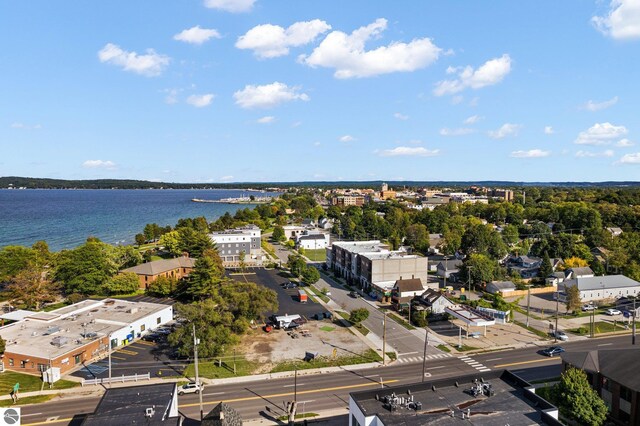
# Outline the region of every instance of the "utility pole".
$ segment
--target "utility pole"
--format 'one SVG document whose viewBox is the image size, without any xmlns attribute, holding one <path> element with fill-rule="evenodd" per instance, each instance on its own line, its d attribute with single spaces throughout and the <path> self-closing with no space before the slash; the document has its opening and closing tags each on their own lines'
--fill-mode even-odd
<svg viewBox="0 0 640 426">
<path fill-rule="evenodd" d="M 423 362 L 422 377 L 421 382 L 424 382 L 426 371 L 426 354 L 428 343 L 429 331 L 428 327 L 425 327 L 426 335 L 424 348 L 423 357 Z"/>
<path fill-rule="evenodd" d="M 559 291 L 556 291 L 556 314 L 555 319 L 554 338 L 554 343 L 557 343 L 557 334 L 558 322 L 559 302 Z"/>
<path fill-rule="evenodd" d="M 193 339 L 194 349 L 195 371 L 195 376 L 196 384 L 201 387 L 198 393 L 199 397 L 200 419 L 202 422 L 204 415 L 203 417 L 203 412 L 202 387 L 199 381 L 198 362 L 198 347 L 200 340 L 196 338 L 195 329 L 195 324 L 193 324 Z"/>
<path fill-rule="evenodd" d="M 109 334 L 108 339 L 109 340 L 108 345 L 108 367 L 109 373 L 108 371 L 109 377 L 109 388 L 111 388 L 112 372 L 111 354 L 112 350 L 112 336 L 113 335 Z"/>
<path fill-rule="evenodd" d="M 383 310 L 383 334 L 382 363 L 384 367 L 386 364 L 386 311 Z"/>
<path fill-rule="evenodd" d="M 634 297 L 633 307 L 632 320 L 633 321 L 632 326 L 632 345 L 636 345 L 636 299 L 638 295 L 636 294 Z"/>
<path fill-rule="evenodd" d="M 447 278 L 448 260 L 448 256 L 445 255 L 444 257 L 445 263 L 444 280 L 444 286 L 443 286 L 446 290 L 447 282 Z"/>
<path fill-rule="evenodd" d="M 527 288 L 528 293 L 527 294 L 527 310 L 526 325 L 527 329 L 529 326 L 530 308 L 530 291 L 531 285 L 528 285 Z"/>
<path fill-rule="evenodd" d="M 472 266 L 470 266 L 467 268 L 468 272 L 468 284 L 469 290 L 468 288 L 469 294 L 469 296 L 468 296 L 470 299 L 471 287 L 471 272 Z"/>
</svg>

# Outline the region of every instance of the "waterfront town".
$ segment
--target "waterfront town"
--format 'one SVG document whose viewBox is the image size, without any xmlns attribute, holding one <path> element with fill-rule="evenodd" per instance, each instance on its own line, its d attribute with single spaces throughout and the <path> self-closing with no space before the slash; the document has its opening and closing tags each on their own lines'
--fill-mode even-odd
<svg viewBox="0 0 640 426">
<path fill-rule="evenodd" d="M 384 183 L 367 188 L 284 187 L 269 204 L 257 204 L 208 222 L 205 218 L 183 218 L 172 228 L 149 222 L 130 245 L 112 246 L 91 237 L 77 248 L 50 253 L 44 240 L 30 247 L 7 246 L 0 249 L 0 278 L 3 282 L 1 379 L 7 390 L 0 399 L 37 424 L 92 424 L 142 422 L 157 424 L 261 424 L 306 422 L 310 424 L 427 424 L 438 421 L 502 424 L 563 424 L 576 421 L 597 424 L 638 424 L 636 324 L 640 252 L 634 242 L 640 237 L 632 224 L 639 219 L 635 208 L 604 202 L 613 196 L 636 200 L 638 189 L 525 187 L 495 188 L 475 186 L 450 188 L 394 187 Z M 557 395 L 577 391 L 570 403 Z M 577 408 L 588 399 L 592 411 Z"/>
<path fill-rule="evenodd" d="M 72 2 L 2 1 L 0 137 L 0 426 L 214 425 L 219 426 L 530 426 L 640 426 L 640 161 L 639 136 L 640 0 L 508 1 L 380 1 L 220 0 Z"/>
</svg>

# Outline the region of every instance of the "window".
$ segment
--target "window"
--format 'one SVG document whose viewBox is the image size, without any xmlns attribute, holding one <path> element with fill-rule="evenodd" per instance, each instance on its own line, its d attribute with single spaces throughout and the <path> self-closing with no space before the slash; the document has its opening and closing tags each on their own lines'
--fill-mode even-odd
<svg viewBox="0 0 640 426">
<path fill-rule="evenodd" d="M 26 361 L 22 360 L 21 361 L 20 368 L 24 368 L 22 369 L 26 368 Z"/>
<path fill-rule="evenodd" d="M 9 358 L 9 366 L 12 366 L 10 367 L 14 366 L 14 360 L 13 358 Z"/>
<path fill-rule="evenodd" d="M 81 363 L 82 359 L 81 354 L 76 354 L 78 355 L 74 355 L 74 362 L 76 365 Z"/>
<path fill-rule="evenodd" d="M 47 370 L 48 366 L 45 364 L 38 363 L 38 371 L 43 372 Z"/>
<path fill-rule="evenodd" d="M 145 324 L 142 324 L 140 327 L 140 332 L 144 332 L 146 328 Z"/>
<path fill-rule="evenodd" d="M 628 402 L 631 402 L 632 400 L 632 392 L 630 389 L 623 386 L 620 386 L 620 398 Z"/>
<path fill-rule="evenodd" d="M 156 322 L 157 320 L 157 324 L 160 324 L 161 322 L 161 317 L 157 317 Z"/>
</svg>

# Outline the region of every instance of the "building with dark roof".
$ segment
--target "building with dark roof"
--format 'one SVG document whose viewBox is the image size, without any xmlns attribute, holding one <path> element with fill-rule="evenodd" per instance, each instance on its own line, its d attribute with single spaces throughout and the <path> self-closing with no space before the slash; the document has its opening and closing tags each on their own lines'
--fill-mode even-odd
<svg viewBox="0 0 640 426">
<path fill-rule="evenodd" d="M 640 349 L 634 348 L 632 349 L 620 349 L 598 350 L 579 352 L 567 352 L 562 354 L 563 370 L 573 367 L 583 370 L 587 375 L 589 383 L 598 393 L 610 410 L 610 417 L 621 424 L 634 425 L 640 425 L 640 365 Z"/>
<path fill-rule="evenodd" d="M 160 277 L 179 279 L 188 275 L 194 267 L 196 259 L 185 256 L 172 259 L 163 259 L 149 262 L 121 270 L 120 273 L 135 273 L 139 277 L 140 288 L 144 289 L 148 288 L 149 284 L 153 282 Z"/>
<path fill-rule="evenodd" d="M 201 423 L 202 426 L 242 426 L 243 422 L 239 413 L 234 409 L 224 402 L 221 402 L 206 415 Z"/>
<path fill-rule="evenodd" d="M 443 314 L 446 308 L 454 305 L 454 303 L 448 299 L 439 291 L 432 289 L 428 289 L 420 296 L 419 301 L 426 306 L 427 310 L 432 314 Z"/>
<path fill-rule="evenodd" d="M 532 385 L 505 369 L 440 380 L 351 393 L 349 400 L 349 426 L 373 425 L 377 426 L 394 425 L 408 425 L 417 426 L 436 425 L 440 426 L 457 425 L 519 425 L 542 424 L 553 426 L 560 425 L 557 408 L 536 394 Z"/>
<path fill-rule="evenodd" d="M 156 425 L 178 426 L 182 424 L 183 419 L 178 410 L 177 385 L 173 383 L 160 384 L 128 387 L 107 389 L 97 406 L 94 413 L 87 416 L 82 425 L 87 426 Z"/>
</svg>

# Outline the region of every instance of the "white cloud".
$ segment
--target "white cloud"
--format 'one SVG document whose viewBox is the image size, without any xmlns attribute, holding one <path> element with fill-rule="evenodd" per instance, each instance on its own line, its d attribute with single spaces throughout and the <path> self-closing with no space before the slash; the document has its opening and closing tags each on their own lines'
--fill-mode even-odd
<svg viewBox="0 0 640 426">
<path fill-rule="evenodd" d="M 461 136 L 471 134 L 475 132 L 475 130 L 470 128 L 458 128 L 452 129 L 446 128 L 442 128 L 439 133 L 443 136 Z"/>
<path fill-rule="evenodd" d="M 291 124 L 292 129 L 293 128 L 295 128 L 300 126 L 304 123 L 301 121 L 296 121 Z"/>
<path fill-rule="evenodd" d="M 174 35 L 173 39 L 175 40 L 193 44 L 201 44 L 213 38 L 221 38 L 221 36 L 217 30 L 213 29 L 208 29 L 202 28 L 198 25 L 191 28 L 186 29 L 175 35 Z"/>
<path fill-rule="evenodd" d="M 122 68 L 126 71 L 129 71 L 146 76 L 159 76 L 167 65 L 168 66 L 171 60 L 168 56 L 164 55 L 158 54 L 152 49 L 147 49 L 146 54 L 140 55 L 133 51 L 129 52 L 112 43 L 107 43 L 98 53 L 99 60 L 103 63 L 108 63 Z"/>
<path fill-rule="evenodd" d="M 483 119 L 483 117 L 477 115 L 473 115 L 465 119 L 463 123 L 467 125 L 470 125 L 475 124 Z"/>
<path fill-rule="evenodd" d="M 373 152 L 383 157 L 408 156 L 414 156 L 427 157 L 436 156 L 440 153 L 439 149 L 431 150 L 427 149 L 423 147 L 409 147 L 402 146 L 391 149 L 383 150 Z"/>
<path fill-rule="evenodd" d="M 622 139 L 616 143 L 616 147 L 622 147 L 620 148 L 631 147 L 635 145 L 635 143 L 634 142 L 626 138 L 625 138 L 623 139 Z"/>
<path fill-rule="evenodd" d="M 233 180 L 234 176 L 231 175 L 221 176 L 220 180 L 224 182 L 228 182 L 232 180 Z"/>
<path fill-rule="evenodd" d="M 297 100 L 307 101 L 311 98 L 305 93 L 299 93 L 299 87 L 290 87 L 285 84 L 278 82 L 265 85 L 246 85 L 244 89 L 237 91 L 233 95 L 237 105 L 243 108 L 272 108 L 282 103 Z"/>
<path fill-rule="evenodd" d="M 545 126 L 544 129 L 544 133 L 548 135 L 554 134 L 555 132 L 552 126 Z"/>
<path fill-rule="evenodd" d="M 387 19 L 381 18 L 367 26 L 361 27 L 349 34 L 339 31 L 334 31 L 328 34 L 318 47 L 316 47 L 310 55 L 300 55 L 299 61 L 312 67 L 319 67 L 335 68 L 334 78 L 342 79 L 367 77 L 396 72 L 410 72 L 424 68 L 437 60 L 441 50 L 428 38 L 415 39 L 408 43 L 396 42 L 370 50 L 365 50 L 365 43 L 373 38 L 378 38 L 387 27 Z"/>
<path fill-rule="evenodd" d="M 636 153 L 626 154 L 616 163 L 621 164 L 640 164 L 640 152 Z"/>
<path fill-rule="evenodd" d="M 317 147 L 317 146 L 321 146 L 321 142 L 317 141 L 316 141 L 312 144 Z"/>
<path fill-rule="evenodd" d="M 539 158 L 548 157 L 551 153 L 550 151 L 546 151 L 538 149 L 533 149 L 528 151 L 520 150 L 511 152 L 510 156 L 514 158 Z"/>
<path fill-rule="evenodd" d="M 399 112 L 397 112 L 393 114 L 394 118 L 398 119 L 399 120 L 408 120 L 409 118 L 409 116 L 407 115 L 405 115 Z"/>
<path fill-rule="evenodd" d="M 178 93 L 182 90 L 176 89 L 166 89 L 161 92 L 167 93 L 166 94 L 165 99 L 165 103 L 170 105 L 175 104 L 178 102 Z"/>
<path fill-rule="evenodd" d="M 116 168 L 117 167 L 115 163 L 109 160 L 86 160 L 82 165 L 82 167 L 92 169 L 101 169 L 112 170 Z"/>
<path fill-rule="evenodd" d="M 195 107 L 200 108 L 210 105 L 213 100 L 215 96 L 214 94 L 203 94 L 201 95 L 191 95 L 187 98 L 186 102 L 191 105 Z"/>
<path fill-rule="evenodd" d="M 584 145 L 606 145 L 611 144 L 614 139 L 620 138 L 628 133 L 628 131 L 625 126 L 615 126 L 608 122 L 603 123 L 597 123 L 587 130 L 580 133 L 574 143 Z"/>
<path fill-rule="evenodd" d="M 41 129 L 42 127 L 40 124 L 30 125 L 20 122 L 15 122 L 10 125 L 11 128 L 18 129 L 23 129 L 27 130 L 32 129 Z"/>
<path fill-rule="evenodd" d="M 453 105 L 457 105 L 463 102 L 464 101 L 464 97 L 460 95 L 456 95 L 451 98 L 451 104 Z"/>
<path fill-rule="evenodd" d="M 506 53 L 502 57 L 489 60 L 475 70 L 470 65 L 463 68 L 452 68 L 453 72 L 458 73 L 458 78 L 451 80 L 444 80 L 437 83 L 433 93 L 437 96 L 442 96 L 448 94 L 454 94 L 462 91 L 467 88 L 477 89 L 496 84 L 500 82 L 511 70 L 511 57 Z"/>
<path fill-rule="evenodd" d="M 609 36 L 615 39 L 629 39 L 640 38 L 640 1 L 636 0 L 611 0 L 609 8 L 608 14 L 604 16 L 596 16 L 592 17 L 591 21 L 595 28 L 605 35 Z"/>
<path fill-rule="evenodd" d="M 497 139 L 501 139 L 510 136 L 516 136 L 521 126 L 517 124 L 505 123 L 498 129 L 494 131 L 489 131 L 488 134 L 491 138 Z"/>
<path fill-rule="evenodd" d="M 257 123 L 262 124 L 269 124 L 275 121 L 275 117 L 273 116 L 266 116 L 259 118 L 257 121 Z"/>
<path fill-rule="evenodd" d="M 238 49 L 249 49 L 253 50 L 255 55 L 260 58 L 272 58 L 287 55 L 290 47 L 302 46 L 315 40 L 317 36 L 331 29 L 331 26 L 324 21 L 315 18 L 315 20 L 303 22 L 297 22 L 286 28 L 277 25 L 267 24 L 255 26 L 245 34 L 239 37 L 235 45 Z"/>
<path fill-rule="evenodd" d="M 234 13 L 247 12 L 251 11 L 256 0 L 205 0 L 204 3 L 205 7 L 215 9 L 221 10 Z"/>
<path fill-rule="evenodd" d="M 594 157 L 611 157 L 615 154 L 613 150 L 606 150 L 602 152 L 598 152 L 586 151 L 581 150 L 576 152 L 575 156 L 578 157 L 582 158 L 589 157 L 593 158 Z"/>
<path fill-rule="evenodd" d="M 343 135 L 345 136 L 341 136 L 339 139 L 340 142 L 346 142 L 344 143 L 352 142 L 357 140 L 356 138 L 350 135 Z"/>
<path fill-rule="evenodd" d="M 597 102 L 590 100 L 585 104 L 581 108 L 593 112 L 605 109 L 610 107 L 614 105 L 618 102 L 618 97 L 616 96 L 611 99 L 606 101 L 601 102 Z"/>
</svg>

